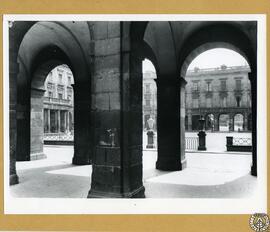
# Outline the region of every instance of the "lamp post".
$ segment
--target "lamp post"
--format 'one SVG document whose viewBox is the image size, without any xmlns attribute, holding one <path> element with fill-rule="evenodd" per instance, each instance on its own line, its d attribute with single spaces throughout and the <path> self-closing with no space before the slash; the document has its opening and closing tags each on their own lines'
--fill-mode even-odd
<svg viewBox="0 0 270 232">
<path fill-rule="evenodd" d="M 198 131 L 199 143 L 198 150 L 206 150 L 206 138 L 205 140 L 206 134 L 204 130 L 205 120 L 202 116 L 199 120 L 199 133 Z"/>
<path fill-rule="evenodd" d="M 153 120 L 152 115 L 147 121 L 149 128 L 148 132 L 147 133 L 147 143 L 146 148 L 152 148 L 156 147 L 154 145 L 154 135 L 155 135 L 153 130 L 154 126 L 154 118 Z"/>
</svg>

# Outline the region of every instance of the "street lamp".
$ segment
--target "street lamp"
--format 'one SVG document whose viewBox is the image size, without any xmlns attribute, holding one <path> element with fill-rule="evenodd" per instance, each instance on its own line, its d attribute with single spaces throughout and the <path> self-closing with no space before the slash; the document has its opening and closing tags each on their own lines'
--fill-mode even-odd
<svg viewBox="0 0 270 232">
<path fill-rule="evenodd" d="M 198 134 L 199 138 L 199 143 L 198 150 L 206 150 L 206 134 L 204 130 L 205 120 L 202 116 L 199 120 L 199 130 Z"/>
<path fill-rule="evenodd" d="M 200 119 L 198 120 L 199 122 L 199 131 L 204 131 L 205 127 L 204 129 L 205 125 L 205 121 L 204 117 L 200 115 Z"/>
</svg>

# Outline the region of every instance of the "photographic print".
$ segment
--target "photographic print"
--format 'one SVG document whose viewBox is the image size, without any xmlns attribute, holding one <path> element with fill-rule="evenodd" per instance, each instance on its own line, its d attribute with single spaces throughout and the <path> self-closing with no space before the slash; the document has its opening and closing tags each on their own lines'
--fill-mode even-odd
<svg viewBox="0 0 270 232">
<path fill-rule="evenodd" d="M 265 120 L 264 116 L 266 96 L 265 84 L 265 18 L 261 15 L 235 15 L 213 16 L 207 15 L 167 16 L 161 20 L 156 16 L 108 16 L 106 22 L 103 16 L 75 16 L 8 15 L 4 17 L 5 47 L 4 99 L 5 109 L 5 144 L 9 144 L 5 150 L 5 212 L 10 213 L 200 213 L 239 213 L 266 212 L 266 170 L 264 164 L 266 160 Z"/>
<path fill-rule="evenodd" d="M 0 229 L 4 231 L 155 231 L 265 231 L 269 229 L 268 172 L 268 105 L 269 86 L 267 73 L 269 48 L 269 1 L 220 0 L 170 1 L 152 0 L 146 2 L 141 0 L 115 1 L 68 0 L 53 2 L 49 0 L 35 1 L 31 0 L 11 1 L 2 0 L 0 6 L 2 20 L 0 33 L 2 40 L 0 60 L 2 94 L 0 95 L 2 110 L 0 116 L 2 159 L 0 177 L 1 200 Z"/>
</svg>

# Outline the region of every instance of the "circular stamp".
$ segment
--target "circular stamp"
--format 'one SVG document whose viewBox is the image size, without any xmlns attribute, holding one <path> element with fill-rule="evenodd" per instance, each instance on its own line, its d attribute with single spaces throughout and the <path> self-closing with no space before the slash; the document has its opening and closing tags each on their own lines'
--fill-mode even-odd
<svg viewBox="0 0 270 232">
<path fill-rule="evenodd" d="M 258 232 L 263 231 L 267 231 L 269 227 L 269 216 L 267 214 L 261 213 L 254 213 L 250 218 L 249 222 L 250 226 L 254 231 Z"/>
</svg>

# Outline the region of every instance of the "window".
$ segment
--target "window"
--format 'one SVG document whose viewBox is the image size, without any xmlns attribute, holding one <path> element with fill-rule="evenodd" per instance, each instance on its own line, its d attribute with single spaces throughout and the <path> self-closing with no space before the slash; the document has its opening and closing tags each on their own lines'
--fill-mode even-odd
<svg viewBox="0 0 270 232">
<path fill-rule="evenodd" d="M 226 107 L 227 105 L 227 97 L 223 97 L 222 99 L 221 97 L 221 101 L 220 104 L 221 102 L 221 107 Z"/>
<path fill-rule="evenodd" d="M 58 93 L 58 99 L 63 99 L 63 94 L 62 93 Z"/>
<path fill-rule="evenodd" d="M 198 108 L 199 107 L 199 103 L 198 99 L 193 99 L 192 104 L 193 102 L 193 108 Z"/>
<path fill-rule="evenodd" d="M 48 75 L 48 80 L 51 81 L 52 81 L 52 73 L 51 71 Z"/>
<path fill-rule="evenodd" d="M 68 85 L 71 85 L 71 76 L 68 76 Z"/>
<path fill-rule="evenodd" d="M 241 90 L 241 80 L 236 80 L 236 90 Z"/>
<path fill-rule="evenodd" d="M 197 82 L 193 82 L 192 90 L 195 91 L 199 91 L 199 83 Z"/>
<path fill-rule="evenodd" d="M 212 106 L 212 99 L 210 98 L 206 98 L 206 106 L 207 108 L 211 108 Z"/>
<path fill-rule="evenodd" d="M 53 89 L 54 87 L 52 83 L 50 82 L 48 82 L 47 85 L 47 89 Z"/>
<path fill-rule="evenodd" d="M 241 107 L 240 106 L 241 99 L 240 96 L 237 96 L 236 99 L 237 107 Z"/>
<path fill-rule="evenodd" d="M 52 98 L 53 97 L 53 93 L 50 91 L 48 91 L 48 97 Z"/>
<path fill-rule="evenodd" d="M 60 73 L 58 74 L 59 82 L 62 83 L 62 79 L 63 75 Z"/>
<path fill-rule="evenodd" d="M 208 92 L 212 91 L 212 86 L 211 82 L 207 82 L 207 86 L 205 87 L 207 87 L 206 91 Z"/>
<path fill-rule="evenodd" d="M 226 86 L 226 80 L 221 80 L 221 91 L 226 91 L 227 87 Z"/>
</svg>

